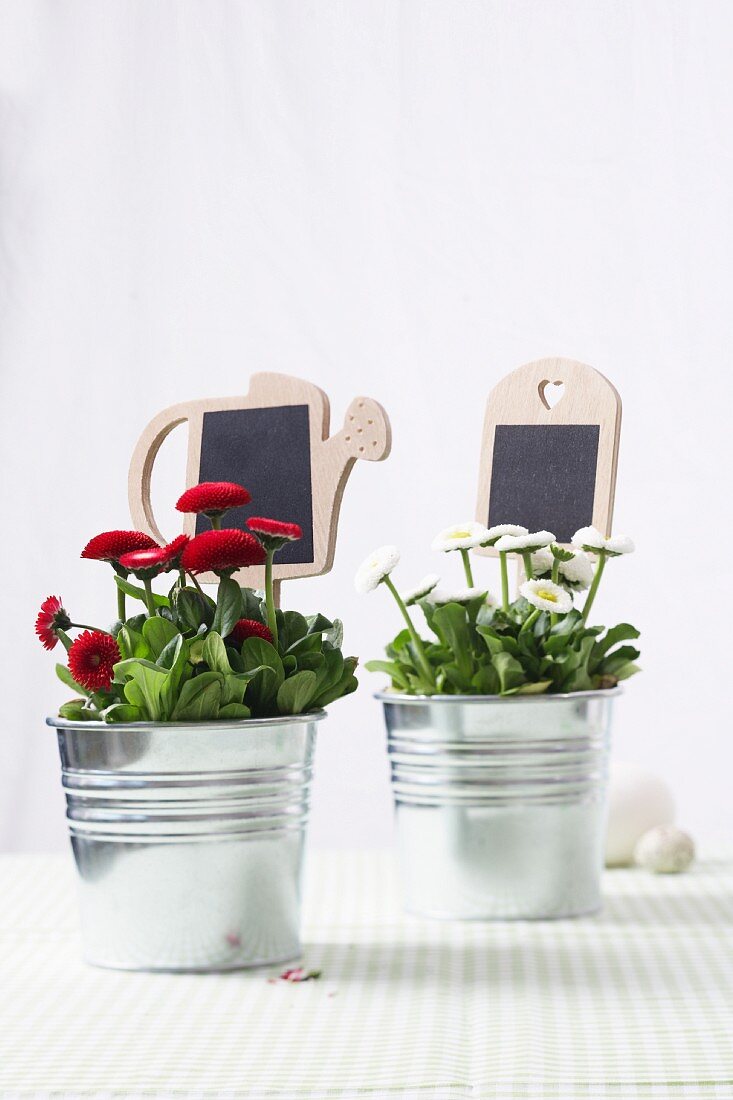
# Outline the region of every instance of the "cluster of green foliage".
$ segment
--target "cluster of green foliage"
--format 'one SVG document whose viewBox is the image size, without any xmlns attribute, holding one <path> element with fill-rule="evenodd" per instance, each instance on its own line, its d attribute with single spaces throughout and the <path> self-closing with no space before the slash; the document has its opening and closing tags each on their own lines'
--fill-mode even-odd
<svg viewBox="0 0 733 1100">
<path fill-rule="evenodd" d="M 586 626 L 577 609 L 558 617 L 543 611 L 536 618 L 524 597 L 510 604 L 507 611 L 489 606 L 482 595 L 466 603 L 449 603 L 436 607 L 427 599 L 418 601 L 435 640 L 422 642 L 432 676 L 429 680 L 409 631 L 404 628 L 386 648 L 387 660 L 369 661 L 365 668 L 389 674 L 393 690 L 411 694 L 462 694 L 501 695 L 575 692 L 613 686 L 637 672 L 638 649 L 621 643 L 636 640 L 640 632 L 625 622 L 610 628 Z"/>
<path fill-rule="evenodd" d="M 56 665 L 58 677 L 75 691 L 78 697 L 60 707 L 60 716 L 72 720 L 103 720 L 107 722 L 195 722 L 295 715 L 316 710 L 357 689 L 356 658 L 343 656 L 341 651 L 342 625 L 319 614 L 306 617 L 295 611 L 276 611 L 278 631 L 277 647 L 260 637 L 248 637 L 238 647 L 230 634 L 241 617 L 266 624 L 265 600 L 250 589 L 240 587 L 232 578 L 221 578 L 216 602 L 198 589 L 176 583 L 167 596 L 154 594 L 155 614 L 140 613 L 112 627 L 122 658 L 114 667 L 114 680 L 107 691 L 89 692 L 75 682 L 65 665 Z M 145 590 L 118 576 L 116 582 L 126 595 L 145 601 Z"/>
</svg>

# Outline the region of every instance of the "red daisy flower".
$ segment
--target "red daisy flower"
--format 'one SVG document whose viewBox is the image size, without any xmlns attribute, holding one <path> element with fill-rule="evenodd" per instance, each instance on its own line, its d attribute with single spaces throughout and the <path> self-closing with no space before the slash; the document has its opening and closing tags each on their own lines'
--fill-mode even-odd
<svg viewBox="0 0 733 1100">
<path fill-rule="evenodd" d="M 112 562 L 117 562 L 122 555 L 138 550 L 157 548 L 158 544 L 148 535 L 139 531 L 115 530 L 101 533 L 90 540 L 85 547 L 81 554 L 82 558 Z"/>
<path fill-rule="evenodd" d="M 78 636 L 71 646 L 68 653 L 68 666 L 74 681 L 91 691 L 109 688 L 113 675 L 113 666 L 122 658 L 115 638 L 99 630 L 87 630 Z"/>
<path fill-rule="evenodd" d="M 189 541 L 182 553 L 181 564 L 184 570 L 194 574 L 212 571 L 220 575 L 229 575 L 238 568 L 264 563 L 266 554 L 263 546 L 252 534 L 237 529 L 207 530 Z"/>
<path fill-rule="evenodd" d="M 259 637 L 271 643 L 273 642 L 273 636 L 268 626 L 256 620 L 244 618 L 240 618 L 234 626 L 227 640 L 239 648 L 245 639 L 252 637 Z"/>
<path fill-rule="evenodd" d="M 120 566 L 140 579 L 150 579 L 161 573 L 178 567 L 183 550 L 190 540 L 187 535 L 181 535 L 164 547 L 158 547 L 133 551 L 122 555 L 119 560 Z"/>
<path fill-rule="evenodd" d="M 283 522 L 263 517 L 250 517 L 246 522 L 249 529 L 263 537 L 278 540 L 278 545 L 285 541 L 294 541 L 302 538 L 302 528 L 296 523 Z"/>
<path fill-rule="evenodd" d="M 220 516 L 229 509 L 248 504 L 251 500 L 251 495 L 245 488 L 235 483 L 227 482 L 203 482 L 186 490 L 178 500 L 176 506 L 177 510 L 187 513 L 203 513 L 209 516 Z"/>
<path fill-rule="evenodd" d="M 57 630 L 68 630 L 71 625 L 71 620 L 63 606 L 60 598 L 55 596 L 49 596 L 42 604 L 35 623 L 35 630 L 42 644 L 46 650 L 52 650 L 58 642 Z"/>
</svg>

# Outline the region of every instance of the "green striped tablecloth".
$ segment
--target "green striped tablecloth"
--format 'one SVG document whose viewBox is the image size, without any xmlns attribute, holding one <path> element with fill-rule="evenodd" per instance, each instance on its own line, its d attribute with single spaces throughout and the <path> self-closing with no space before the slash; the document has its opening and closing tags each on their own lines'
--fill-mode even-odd
<svg viewBox="0 0 733 1100">
<path fill-rule="evenodd" d="M 322 980 L 298 985 L 268 984 L 264 971 L 203 976 L 127 974 L 92 969 L 79 962 L 71 859 L 7 856 L 0 860 L 0 1096 L 162 1096 L 287 1098 L 361 1096 L 427 1098 L 580 1098 L 733 1097 L 733 862 L 709 861 L 680 877 L 652 877 L 640 871 L 616 871 L 606 875 L 606 907 L 600 916 L 575 921 L 491 924 L 426 922 L 401 914 L 390 856 L 359 853 L 314 856 L 310 867 L 304 962 L 323 971 Z"/>
</svg>

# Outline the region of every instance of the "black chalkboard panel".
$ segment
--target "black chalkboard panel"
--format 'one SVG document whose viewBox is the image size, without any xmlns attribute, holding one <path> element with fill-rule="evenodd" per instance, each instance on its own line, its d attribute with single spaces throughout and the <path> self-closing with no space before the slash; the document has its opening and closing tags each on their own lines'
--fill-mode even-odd
<svg viewBox="0 0 733 1100">
<path fill-rule="evenodd" d="M 576 530 L 592 523 L 600 426 L 596 425 L 574 424 L 570 425 L 497 425 L 495 430 L 488 518 L 488 526 L 509 523 L 522 524 L 531 531 L 551 530 L 559 542 L 569 542 Z"/>
<path fill-rule="evenodd" d="M 228 512 L 225 518 L 226 526 L 244 528 L 247 516 L 258 515 L 299 524 L 303 531 L 303 539 L 285 545 L 275 558 L 276 564 L 302 564 L 314 561 L 310 434 L 308 404 L 204 412 L 199 475 L 199 481 L 229 480 L 245 486 L 251 494 L 252 504 Z M 209 520 L 199 515 L 196 527 L 197 533 L 210 528 Z"/>
</svg>

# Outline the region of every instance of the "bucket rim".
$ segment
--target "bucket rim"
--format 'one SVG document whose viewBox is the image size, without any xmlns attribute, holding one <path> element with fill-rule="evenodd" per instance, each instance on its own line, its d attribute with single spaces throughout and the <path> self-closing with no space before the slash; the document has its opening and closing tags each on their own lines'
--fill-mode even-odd
<svg viewBox="0 0 733 1100">
<path fill-rule="evenodd" d="M 55 729 L 97 732 L 137 732 L 149 730 L 206 730 L 213 733 L 235 730 L 245 731 L 252 728 L 281 726 L 296 723 L 304 724 L 323 720 L 327 715 L 327 711 L 322 708 L 314 711 L 295 715 L 286 715 L 264 718 L 255 718 L 232 720 L 222 720 L 154 722 L 110 723 L 102 721 L 75 721 L 55 716 L 48 716 L 45 720 L 46 725 Z"/>
<path fill-rule="evenodd" d="M 510 696 L 492 695 L 454 694 L 415 695 L 387 690 L 373 693 L 372 697 L 385 703 L 394 703 L 405 705 L 459 704 L 463 705 L 492 704 L 508 705 L 515 704 L 537 704 L 593 698 L 616 698 L 624 693 L 624 689 L 620 684 L 612 688 L 596 689 L 574 692 L 546 694 L 515 694 Z"/>
</svg>

